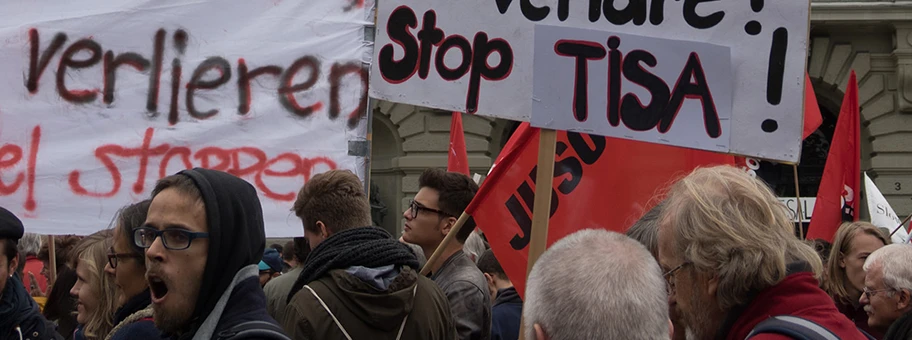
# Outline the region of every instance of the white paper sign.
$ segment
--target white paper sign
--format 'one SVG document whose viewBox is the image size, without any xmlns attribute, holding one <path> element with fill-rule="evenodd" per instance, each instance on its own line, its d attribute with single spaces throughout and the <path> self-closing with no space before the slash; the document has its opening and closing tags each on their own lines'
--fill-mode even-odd
<svg viewBox="0 0 912 340">
<path fill-rule="evenodd" d="M 729 152 L 732 87 L 730 53 L 729 48 L 712 44 L 662 39 L 591 30 L 542 25 L 536 25 L 535 34 L 533 102 L 531 121 L 532 126 L 557 130 L 564 130 L 721 152 Z"/>
<path fill-rule="evenodd" d="M 267 237 L 302 236 L 300 221 L 289 210 L 299 189 L 312 175 L 331 169 L 351 169 L 363 178 L 364 157 L 348 156 L 348 141 L 366 139 L 365 114 L 367 73 L 361 64 L 370 47 L 364 43 L 364 26 L 372 23 L 371 2 L 317 0 L 309 1 L 156 1 L 0 1 L 0 105 L 0 204 L 22 218 L 29 232 L 57 234 L 87 234 L 108 227 L 119 207 L 148 198 L 156 180 L 194 166 L 229 171 L 256 186 L 264 211 Z"/>
<path fill-rule="evenodd" d="M 589 29 L 676 40 L 716 44 L 731 48 L 733 107 L 730 152 L 771 160 L 797 162 L 800 155 L 805 67 L 808 43 L 809 0 L 777 1 L 751 0 L 737 1 L 689 0 L 672 1 L 648 0 L 607 1 L 523 0 L 475 0 L 455 1 L 433 0 L 394 0 L 379 3 L 378 24 L 370 93 L 375 98 L 454 111 L 471 112 L 483 115 L 520 121 L 529 121 L 532 108 L 534 25 L 541 24 Z"/>
<path fill-rule="evenodd" d="M 879 227 L 888 229 L 891 232 L 899 226 L 902 220 L 895 212 L 881 192 L 870 178 L 865 171 L 864 175 L 866 199 L 871 218 L 871 223 Z M 905 227 L 899 229 L 893 235 L 891 240 L 895 243 L 903 243 L 910 237 Z"/>
<path fill-rule="evenodd" d="M 800 199 L 801 207 L 800 205 L 801 215 L 800 222 L 810 222 L 816 202 L 816 197 L 803 197 Z M 780 203 L 786 207 L 793 222 L 799 222 L 798 206 L 799 200 L 794 197 L 778 197 Z"/>
</svg>

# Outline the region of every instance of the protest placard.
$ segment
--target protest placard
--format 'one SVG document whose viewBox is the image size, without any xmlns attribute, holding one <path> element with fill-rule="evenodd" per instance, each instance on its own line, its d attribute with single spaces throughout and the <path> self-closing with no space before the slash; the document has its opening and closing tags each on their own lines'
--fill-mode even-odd
<svg viewBox="0 0 912 340">
<path fill-rule="evenodd" d="M 612 1 L 595 0 L 574 2 L 560 0 L 528 1 L 496 0 L 440 1 L 398 0 L 379 4 L 378 25 L 370 94 L 379 99 L 529 122 L 533 103 L 533 75 L 534 27 L 538 24 L 578 28 L 673 40 L 708 43 L 730 48 L 732 111 L 727 152 L 778 161 L 798 162 L 800 154 L 804 83 L 809 23 L 809 0 L 783 1 L 644 0 Z"/>
<path fill-rule="evenodd" d="M 289 211 L 298 189 L 313 175 L 331 169 L 351 169 L 364 178 L 364 156 L 348 154 L 348 142 L 366 139 L 367 71 L 363 63 L 371 48 L 364 41 L 364 28 L 373 23 L 372 1 L 243 2 L 195 1 L 46 1 L 39 3 L 17 0 L 0 3 L 4 19 L 0 26 L 0 153 L 0 204 L 23 218 L 28 231 L 55 234 L 87 234 L 108 226 L 119 207 L 148 197 L 157 179 L 196 166 L 223 170 L 243 178 L 257 188 L 263 207 L 268 237 L 301 236 L 300 221 Z"/>
<path fill-rule="evenodd" d="M 730 52 L 727 47 L 704 43 L 662 39 L 592 30 L 543 25 L 535 25 L 534 81 L 531 126 L 585 133 L 722 152 L 729 152 L 732 87 Z"/>
</svg>

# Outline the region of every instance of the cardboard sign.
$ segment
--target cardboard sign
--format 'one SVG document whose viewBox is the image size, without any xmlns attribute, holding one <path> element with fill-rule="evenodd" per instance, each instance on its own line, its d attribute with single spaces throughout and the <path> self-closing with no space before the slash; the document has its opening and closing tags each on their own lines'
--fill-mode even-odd
<svg viewBox="0 0 912 340">
<path fill-rule="evenodd" d="M 267 237 L 302 236 L 300 222 L 289 210 L 299 189 L 312 175 L 331 169 L 351 169 L 363 177 L 364 158 L 348 155 L 348 142 L 366 138 L 367 73 L 361 61 L 370 48 L 364 42 L 364 26 L 372 23 L 371 3 L 321 0 L 302 2 L 261 1 L 224 3 L 217 1 L 46 1 L 39 3 L 17 0 L 0 2 L 0 30 L 0 205 L 22 217 L 28 232 L 56 234 L 88 234 L 109 226 L 119 207 L 148 198 L 157 180 L 186 168 L 203 167 L 226 171 L 245 179 L 257 188 L 263 206 Z"/>
<path fill-rule="evenodd" d="M 729 47 L 731 52 L 732 94 L 731 140 L 729 148 L 731 152 L 765 159 L 792 162 L 799 161 L 802 124 L 804 78 L 808 40 L 809 0 L 782 1 L 642 0 L 615 1 L 509 0 L 477 0 L 455 1 L 431 0 L 396 0 L 382 3 L 378 10 L 378 25 L 370 94 L 375 98 L 520 121 L 529 121 L 533 102 L 533 77 L 534 25 L 539 24 L 588 29 L 673 40 L 709 43 Z"/>
<path fill-rule="evenodd" d="M 722 152 L 729 152 L 732 87 L 730 52 L 728 48 L 711 44 L 653 38 L 607 32 L 542 25 L 535 25 L 535 42 L 533 100 L 531 125 L 536 127 L 601 135 Z"/>
</svg>

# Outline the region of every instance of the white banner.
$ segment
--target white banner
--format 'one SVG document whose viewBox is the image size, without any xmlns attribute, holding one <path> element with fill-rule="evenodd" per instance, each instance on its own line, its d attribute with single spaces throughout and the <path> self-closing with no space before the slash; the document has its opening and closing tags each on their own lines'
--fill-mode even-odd
<svg viewBox="0 0 912 340">
<path fill-rule="evenodd" d="M 778 161 L 797 162 L 800 155 L 806 58 L 808 45 L 809 0 L 775 1 L 719 1 L 697 0 L 665 1 L 629 0 L 625 1 L 503 0 L 475 0 L 455 1 L 433 0 L 393 0 L 380 3 L 378 10 L 378 25 L 370 93 L 375 98 L 448 110 L 467 112 L 520 121 L 529 121 L 532 110 L 533 78 L 534 25 L 539 24 L 580 28 L 675 40 L 716 44 L 730 48 L 733 102 L 729 150 L 733 153 Z M 650 98 L 639 98 L 643 104 Z"/>
<path fill-rule="evenodd" d="M 600 31 L 542 25 L 535 25 L 535 35 L 533 100 L 531 126 L 557 130 L 563 130 L 701 149 L 725 153 L 729 151 L 732 87 L 730 50 L 726 47 L 704 43 L 662 39 Z"/>
<path fill-rule="evenodd" d="M 0 204 L 22 217 L 28 232 L 56 234 L 87 234 L 108 227 L 118 207 L 147 198 L 158 179 L 188 167 L 206 167 L 231 172 L 249 181 L 259 192 L 269 237 L 302 236 L 300 222 L 289 210 L 300 187 L 313 175 L 331 169 L 351 169 L 364 178 L 364 157 L 348 155 L 348 142 L 366 140 L 366 72 L 361 63 L 370 55 L 370 44 L 364 42 L 364 26 L 372 24 L 372 1 L 238 1 L 229 3 L 211 0 L 192 1 L 41 1 L 10 0 L 0 3 L 0 89 Z"/>
<path fill-rule="evenodd" d="M 902 219 L 897 215 L 889 203 L 865 171 L 864 173 L 866 202 L 871 216 L 871 223 L 881 228 L 885 228 L 892 232 L 902 223 Z M 899 229 L 892 236 L 893 243 L 904 243 L 909 237 L 908 231 L 905 229 L 909 226 L 905 226 Z"/>
</svg>

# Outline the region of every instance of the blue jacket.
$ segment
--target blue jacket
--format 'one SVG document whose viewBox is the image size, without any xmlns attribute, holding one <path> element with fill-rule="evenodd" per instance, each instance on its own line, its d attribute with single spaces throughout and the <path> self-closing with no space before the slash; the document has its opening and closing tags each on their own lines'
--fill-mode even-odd
<svg viewBox="0 0 912 340">
<path fill-rule="evenodd" d="M 520 324 L 523 302 L 514 287 L 498 290 L 492 309 L 492 340 L 514 340 L 519 338 Z"/>
<path fill-rule="evenodd" d="M 115 314 L 115 327 L 106 338 L 106 340 L 161 340 L 160 332 L 155 327 L 150 306 L 151 302 L 150 292 L 148 289 L 128 300 Z"/>
</svg>

